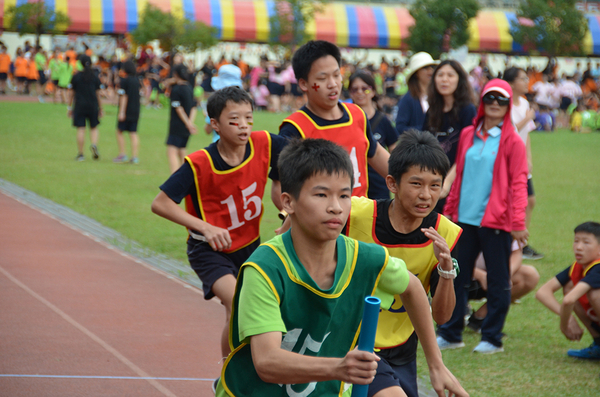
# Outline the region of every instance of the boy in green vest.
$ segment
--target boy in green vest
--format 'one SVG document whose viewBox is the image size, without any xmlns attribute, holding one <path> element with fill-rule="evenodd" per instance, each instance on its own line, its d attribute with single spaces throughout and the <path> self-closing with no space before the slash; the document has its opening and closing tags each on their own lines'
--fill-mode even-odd
<svg viewBox="0 0 600 397">
<path fill-rule="evenodd" d="M 386 179 L 387 186 L 394 195 L 393 199 L 370 200 L 364 197 L 353 197 L 351 213 L 344 232 L 348 236 L 367 243 L 376 243 L 387 248 L 391 256 L 405 260 L 408 270 L 417 277 L 427 293 L 431 289 L 431 311 L 436 324 L 442 324 L 449 320 L 455 307 L 454 279 L 456 272 L 451 254 L 461 234 L 461 228 L 434 210 L 439 198 L 444 180 L 450 167 L 448 158 L 436 138 L 428 132 L 410 130 L 402 134 L 389 159 L 389 174 Z M 380 359 L 376 377 L 369 387 L 369 397 L 391 387 L 400 386 L 408 397 L 418 397 L 416 356 L 418 339 L 404 306 L 402 296 L 396 296 L 389 310 L 380 312 L 375 344 Z"/>
<path fill-rule="evenodd" d="M 230 334 L 231 353 L 226 361 L 216 389 L 216 396 L 350 396 L 352 384 L 368 384 L 373 381 L 379 358 L 374 353 L 356 350 L 365 296 L 374 295 L 380 298 L 384 309 L 389 308 L 395 294 L 400 295 L 422 344 L 428 362 L 432 384 L 440 396 L 446 389 L 458 396 L 468 396 L 457 380 L 444 365 L 436 341 L 427 298 L 419 280 L 409 272 L 401 259 L 390 257 L 386 249 L 378 245 L 363 243 L 340 235 L 350 212 L 353 177 L 353 167 L 348 155 L 340 146 L 325 140 L 308 139 L 292 141 L 282 152 L 278 163 L 282 190 L 281 203 L 291 219 L 291 229 L 257 248 L 240 269 L 232 311 Z M 388 395 L 405 396 L 401 388 L 396 386 Z"/>
</svg>

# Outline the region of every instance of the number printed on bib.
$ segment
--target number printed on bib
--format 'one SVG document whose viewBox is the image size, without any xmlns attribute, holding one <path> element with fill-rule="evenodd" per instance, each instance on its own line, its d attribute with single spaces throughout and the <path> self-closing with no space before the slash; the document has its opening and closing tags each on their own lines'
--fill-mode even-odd
<svg viewBox="0 0 600 397">
<path fill-rule="evenodd" d="M 354 176 L 354 186 L 352 187 L 356 188 L 361 186 L 360 179 L 361 174 L 359 170 L 358 163 L 358 161 L 356 153 L 356 148 L 354 147 L 353 146 L 350 152 L 350 158 L 353 166 Z"/>
<path fill-rule="evenodd" d="M 233 195 L 228 196 L 225 200 L 221 201 L 221 204 L 227 205 L 232 224 L 226 229 L 231 230 L 236 229 L 244 225 L 246 220 L 247 222 L 257 217 L 261 214 L 262 204 L 260 197 L 251 195 L 257 190 L 257 182 L 253 182 L 250 186 L 242 190 L 243 207 L 245 220 L 240 221 L 235 200 Z M 252 203 L 254 208 L 250 208 Z"/>
</svg>

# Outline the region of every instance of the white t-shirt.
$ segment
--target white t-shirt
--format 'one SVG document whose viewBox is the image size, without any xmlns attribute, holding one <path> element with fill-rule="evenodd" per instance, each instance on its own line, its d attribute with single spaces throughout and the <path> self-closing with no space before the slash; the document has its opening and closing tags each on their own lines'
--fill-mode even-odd
<svg viewBox="0 0 600 397">
<path fill-rule="evenodd" d="M 511 120 L 515 126 L 523 120 L 526 116 L 526 114 L 530 107 L 528 101 L 523 97 L 519 97 L 519 103 L 518 107 L 514 101 L 513 106 L 511 110 Z M 523 140 L 526 145 L 528 134 L 535 129 L 535 123 L 531 120 L 523 126 L 518 132 L 519 135 Z"/>
<path fill-rule="evenodd" d="M 533 85 L 532 89 L 536 94 L 534 100 L 538 104 L 553 108 L 557 107 L 557 101 L 555 97 L 556 93 L 556 89 L 554 84 L 540 81 Z"/>
</svg>

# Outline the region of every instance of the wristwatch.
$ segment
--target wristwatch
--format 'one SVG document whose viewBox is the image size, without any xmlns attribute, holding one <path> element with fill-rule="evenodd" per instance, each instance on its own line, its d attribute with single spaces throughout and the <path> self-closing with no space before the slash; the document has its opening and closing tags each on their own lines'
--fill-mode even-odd
<svg viewBox="0 0 600 397">
<path fill-rule="evenodd" d="M 459 271 L 458 263 L 456 259 L 452 258 L 453 268 L 453 269 L 449 271 L 443 270 L 439 264 L 438 264 L 437 268 L 439 276 L 443 278 L 450 279 L 455 279 Z"/>
</svg>

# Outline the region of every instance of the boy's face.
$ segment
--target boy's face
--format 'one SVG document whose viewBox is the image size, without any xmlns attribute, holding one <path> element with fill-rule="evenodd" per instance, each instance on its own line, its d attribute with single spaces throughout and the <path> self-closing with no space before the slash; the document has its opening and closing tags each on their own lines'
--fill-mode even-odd
<svg viewBox="0 0 600 397">
<path fill-rule="evenodd" d="M 218 120 L 213 118 L 210 119 L 212 128 L 218 133 L 223 141 L 235 145 L 245 145 L 248 141 L 252 129 L 253 119 L 252 107 L 250 103 L 243 102 L 241 103 L 236 103 L 232 101 L 227 101 L 225 107 L 221 113 Z"/>
<path fill-rule="evenodd" d="M 576 232 L 574 238 L 573 249 L 577 262 L 583 266 L 587 266 L 588 265 L 595 260 L 600 258 L 600 243 L 594 234 L 589 233 L 585 232 Z"/>
<path fill-rule="evenodd" d="M 293 216 L 293 228 L 297 228 L 303 235 L 312 240 L 322 242 L 335 240 L 341 232 L 350 213 L 352 188 L 350 176 L 345 173 L 329 175 L 325 173 L 318 173 L 305 181 L 297 199 L 287 193 L 282 194 L 282 203 L 286 211 Z"/>
<path fill-rule="evenodd" d="M 308 80 L 300 79 L 298 83 L 302 91 L 306 93 L 309 104 L 316 107 L 327 110 L 331 109 L 337 105 L 342 88 L 342 75 L 338 64 L 335 58 L 331 55 L 327 55 L 316 60 L 312 65 L 308 76 Z"/>
<path fill-rule="evenodd" d="M 387 185 L 390 191 L 395 195 L 394 204 L 394 209 L 400 212 L 404 218 L 411 219 L 424 218 L 431 213 L 436 205 L 440 196 L 443 183 L 442 176 L 425 169 L 422 170 L 420 166 L 414 165 L 407 170 L 401 177 L 399 182 L 389 174 L 386 179 Z"/>
</svg>

